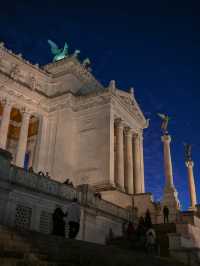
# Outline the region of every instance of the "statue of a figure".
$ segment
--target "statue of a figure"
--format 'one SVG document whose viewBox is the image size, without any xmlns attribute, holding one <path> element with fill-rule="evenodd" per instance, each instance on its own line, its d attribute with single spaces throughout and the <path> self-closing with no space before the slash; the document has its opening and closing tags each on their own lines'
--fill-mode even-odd
<svg viewBox="0 0 200 266">
<path fill-rule="evenodd" d="M 186 162 L 191 161 L 192 161 L 192 145 L 190 144 L 184 143 L 184 147 L 185 153 L 184 151 L 185 155 L 185 160 Z"/>
<path fill-rule="evenodd" d="M 158 113 L 158 115 L 162 120 L 161 129 L 164 135 L 168 135 L 168 130 L 167 129 L 169 120 L 170 120 L 169 116 L 165 114 L 162 114 Z"/>
<path fill-rule="evenodd" d="M 19 66 L 14 64 L 13 63 L 10 73 L 11 78 L 15 79 L 19 77 L 20 71 Z"/>
<path fill-rule="evenodd" d="M 82 65 L 87 68 L 88 68 L 91 63 L 90 59 L 89 58 L 85 58 L 87 59 L 84 59 Z"/>
<path fill-rule="evenodd" d="M 65 58 L 66 57 L 68 57 L 68 46 L 66 42 L 65 43 L 64 47 L 63 49 L 59 49 L 58 47 L 53 41 L 49 40 L 48 39 L 49 46 L 50 44 L 52 54 L 54 55 L 53 62 L 58 61 Z"/>
<path fill-rule="evenodd" d="M 73 54 L 74 57 L 78 57 L 79 53 L 80 55 L 80 50 L 75 50 Z"/>
</svg>

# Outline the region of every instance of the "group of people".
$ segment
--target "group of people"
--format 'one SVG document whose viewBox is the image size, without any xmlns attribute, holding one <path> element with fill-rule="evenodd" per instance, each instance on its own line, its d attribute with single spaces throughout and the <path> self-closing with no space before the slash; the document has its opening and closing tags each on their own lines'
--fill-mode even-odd
<svg viewBox="0 0 200 266">
<path fill-rule="evenodd" d="M 159 245 L 155 230 L 153 227 L 151 219 L 151 215 L 149 210 L 148 208 L 145 214 L 145 217 L 141 216 L 138 223 L 137 227 L 135 228 L 132 222 L 129 222 L 126 228 L 125 233 L 125 237 L 132 242 L 135 248 L 139 248 L 145 250 L 146 252 L 155 254 L 159 253 Z M 169 222 L 169 208 L 166 206 L 163 207 L 163 212 L 164 224 Z"/>
<path fill-rule="evenodd" d="M 72 202 L 67 207 L 67 209 L 65 213 L 63 211 L 60 207 L 57 207 L 54 212 L 52 216 L 53 226 L 52 234 L 55 235 L 65 237 L 66 235 L 66 228 L 68 224 L 68 238 L 75 239 L 79 231 L 80 225 L 80 214 L 81 216 L 80 206 L 77 200 L 77 198 L 74 198 Z"/>
<path fill-rule="evenodd" d="M 62 183 L 73 188 L 74 186 L 72 182 L 73 181 L 68 180 L 70 179 L 68 178 Z"/>
<path fill-rule="evenodd" d="M 43 171 L 39 171 L 37 174 L 44 177 L 50 178 L 49 172 L 44 173 Z M 29 167 L 28 171 L 31 173 L 35 173 L 32 166 L 30 167 Z"/>
<path fill-rule="evenodd" d="M 144 250 L 149 253 L 157 253 L 158 251 L 158 245 L 155 231 L 152 224 L 150 210 L 149 212 L 148 208 L 145 214 L 145 217 L 141 216 L 139 219 L 138 225 L 135 227 L 133 223 L 131 222 L 130 221 L 124 231 L 125 237 L 131 242 L 134 247 L 139 249 Z"/>
</svg>

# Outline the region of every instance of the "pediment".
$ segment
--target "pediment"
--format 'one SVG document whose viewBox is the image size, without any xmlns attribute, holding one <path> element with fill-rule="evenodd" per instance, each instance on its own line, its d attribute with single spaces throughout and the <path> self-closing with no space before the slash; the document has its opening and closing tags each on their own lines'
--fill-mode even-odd
<svg viewBox="0 0 200 266">
<path fill-rule="evenodd" d="M 116 90 L 116 95 L 119 100 L 125 109 L 127 109 L 130 113 L 136 117 L 138 121 L 144 125 L 145 128 L 147 125 L 147 121 L 142 112 L 135 98 L 131 93 L 119 90 Z"/>
</svg>

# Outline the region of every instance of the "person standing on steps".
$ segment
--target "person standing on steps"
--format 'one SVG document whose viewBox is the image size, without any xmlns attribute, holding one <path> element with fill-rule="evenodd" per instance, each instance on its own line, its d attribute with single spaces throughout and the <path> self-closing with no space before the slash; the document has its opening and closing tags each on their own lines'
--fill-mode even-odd
<svg viewBox="0 0 200 266">
<path fill-rule="evenodd" d="M 56 206 L 56 208 L 52 216 L 53 223 L 53 227 L 52 234 L 55 235 L 65 237 L 65 225 L 64 216 L 65 216 L 63 211 L 62 210 L 59 206 Z"/>
<path fill-rule="evenodd" d="M 72 203 L 71 203 L 67 206 L 67 210 L 66 214 L 69 227 L 69 232 L 68 237 L 71 239 L 77 238 L 76 237 L 79 231 L 80 225 L 80 214 L 81 216 L 80 206 L 77 200 L 77 198 L 74 198 Z"/>
<path fill-rule="evenodd" d="M 169 223 L 169 208 L 165 205 L 163 209 L 164 225 L 165 223 Z"/>
</svg>

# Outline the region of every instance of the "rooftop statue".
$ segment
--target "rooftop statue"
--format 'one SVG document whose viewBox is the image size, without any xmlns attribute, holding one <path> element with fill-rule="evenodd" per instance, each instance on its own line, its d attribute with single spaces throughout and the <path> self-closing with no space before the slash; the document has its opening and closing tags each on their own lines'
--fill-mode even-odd
<svg viewBox="0 0 200 266">
<path fill-rule="evenodd" d="M 66 41 L 63 49 L 59 49 L 58 47 L 53 41 L 49 40 L 48 41 L 48 42 L 51 48 L 51 53 L 54 55 L 53 62 L 55 62 L 65 58 L 68 57 L 68 43 L 67 45 Z"/>
<path fill-rule="evenodd" d="M 164 135 L 168 135 L 168 128 L 167 130 L 169 119 L 170 121 L 170 117 L 168 115 L 164 114 L 158 113 L 158 115 L 162 120 L 161 129 Z"/>
<path fill-rule="evenodd" d="M 85 58 L 83 61 L 82 65 L 87 68 L 87 66 L 88 68 L 91 63 L 90 59 L 89 58 Z"/>
<path fill-rule="evenodd" d="M 185 156 L 185 162 L 192 161 L 192 145 L 190 144 L 184 143 L 184 148 L 185 152 L 184 150 Z"/>
</svg>

